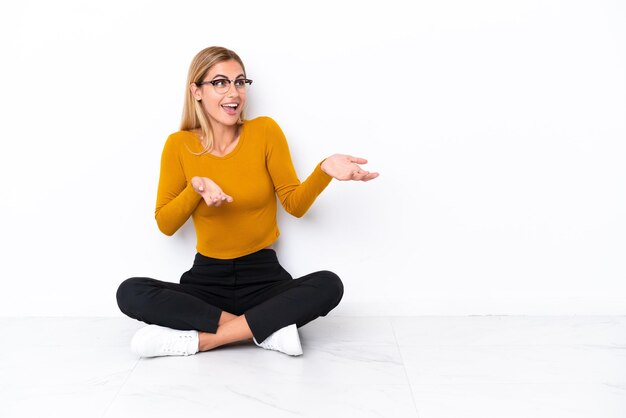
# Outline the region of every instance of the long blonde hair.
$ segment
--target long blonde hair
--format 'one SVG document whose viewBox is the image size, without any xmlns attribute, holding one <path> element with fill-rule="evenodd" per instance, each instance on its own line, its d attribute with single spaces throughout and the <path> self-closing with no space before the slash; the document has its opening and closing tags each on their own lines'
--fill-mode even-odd
<svg viewBox="0 0 626 418">
<path fill-rule="evenodd" d="M 245 74 L 245 67 L 242 60 L 234 51 L 221 47 L 214 46 L 203 49 L 193 59 L 189 68 L 185 94 L 183 113 L 180 126 L 180 130 L 190 130 L 200 129 L 203 148 L 199 155 L 210 152 L 214 143 L 212 127 L 210 122 L 202 107 L 202 103 L 194 98 L 190 89 L 191 84 L 196 83 L 200 83 L 212 67 L 217 64 L 224 61 L 235 60 L 240 64 Z M 245 118 L 242 111 L 241 118 L 241 122 Z"/>
</svg>

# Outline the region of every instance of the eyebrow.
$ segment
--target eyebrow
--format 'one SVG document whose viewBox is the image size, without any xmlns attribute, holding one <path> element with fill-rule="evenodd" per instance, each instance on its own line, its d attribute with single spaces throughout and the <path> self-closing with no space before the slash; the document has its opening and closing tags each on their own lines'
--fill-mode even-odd
<svg viewBox="0 0 626 418">
<path fill-rule="evenodd" d="M 228 77 L 226 75 L 218 74 L 213 77 L 213 80 L 217 78 L 224 78 L 228 79 Z M 240 74 L 234 78 L 237 79 L 241 77 L 245 77 L 245 75 L 243 74 Z"/>
</svg>

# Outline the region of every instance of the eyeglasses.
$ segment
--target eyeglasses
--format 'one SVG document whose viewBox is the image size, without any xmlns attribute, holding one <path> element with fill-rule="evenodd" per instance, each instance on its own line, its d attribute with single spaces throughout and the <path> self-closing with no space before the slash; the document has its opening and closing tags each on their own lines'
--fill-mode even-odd
<svg viewBox="0 0 626 418">
<path fill-rule="evenodd" d="M 230 90 L 230 86 L 232 82 L 236 89 L 241 93 L 245 93 L 250 85 L 254 81 L 249 79 L 243 78 L 239 78 L 234 80 L 230 80 L 225 78 L 215 79 L 216 80 L 205 81 L 194 83 L 198 86 L 200 86 L 208 84 L 212 84 L 215 90 L 219 94 L 224 94 Z"/>
</svg>

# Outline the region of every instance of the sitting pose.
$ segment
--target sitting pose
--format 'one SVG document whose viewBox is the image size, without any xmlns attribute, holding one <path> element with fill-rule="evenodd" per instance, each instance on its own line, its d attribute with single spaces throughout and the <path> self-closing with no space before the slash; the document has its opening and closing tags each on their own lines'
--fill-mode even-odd
<svg viewBox="0 0 626 418">
<path fill-rule="evenodd" d="M 163 149 L 155 215 L 160 230 L 167 235 L 173 234 L 192 216 L 197 237 L 197 252 L 192 268 L 181 276 L 179 284 L 141 277 L 127 279 L 118 287 L 117 301 L 122 313 L 151 325 L 138 330 L 131 341 L 131 349 L 140 356 L 190 355 L 242 340 L 253 340 L 258 346 L 296 356 L 302 354 L 297 328 L 329 312 L 339 304 L 343 294 L 343 284 L 337 275 L 329 271 L 320 271 L 295 279 L 280 265 L 272 245 L 280 235 L 276 220 L 276 195 L 288 213 L 301 218 L 332 179 L 369 181 L 379 175 L 362 169 L 359 165 L 367 163 L 365 159 L 336 154 L 324 159 L 303 183 L 296 176 L 285 136 L 275 121 L 267 116 L 244 121 L 243 113 L 251 80 L 247 78 L 243 62 L 233 51 L 220 47 L 211 47 L 198 52 L 189 69 L 181 130 L 169 136 Z"/>
</svg>

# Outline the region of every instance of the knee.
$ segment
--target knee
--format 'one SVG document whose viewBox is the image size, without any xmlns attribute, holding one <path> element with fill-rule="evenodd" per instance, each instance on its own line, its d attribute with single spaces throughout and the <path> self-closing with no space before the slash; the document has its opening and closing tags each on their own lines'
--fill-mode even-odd
<svg viewBox="0 0 626 418">
<path fill-rule="evenodd" d="M 331 304 L 331 309 L 338 305 L 341 300 L 343 296 L 344 291 L 344 287 L 342 282 L 338 275 L 330 271 L 318 271 L 319 276 L 319 280 L 320 286 L 323 291 L 324 298 Z"/>
<path fill-rule="evenodd" d="M 146 278 L 134 277 L 135 278 L 130 278 L 122 282 L 118 288 L 116 293 L 117 305 L 124 314 L 134 317 L 134 313 L 137 309 L 137 305 L 139 301 L 139 296 L 141 292 L 141 288 L 145 285 Z"/>
</svg>

